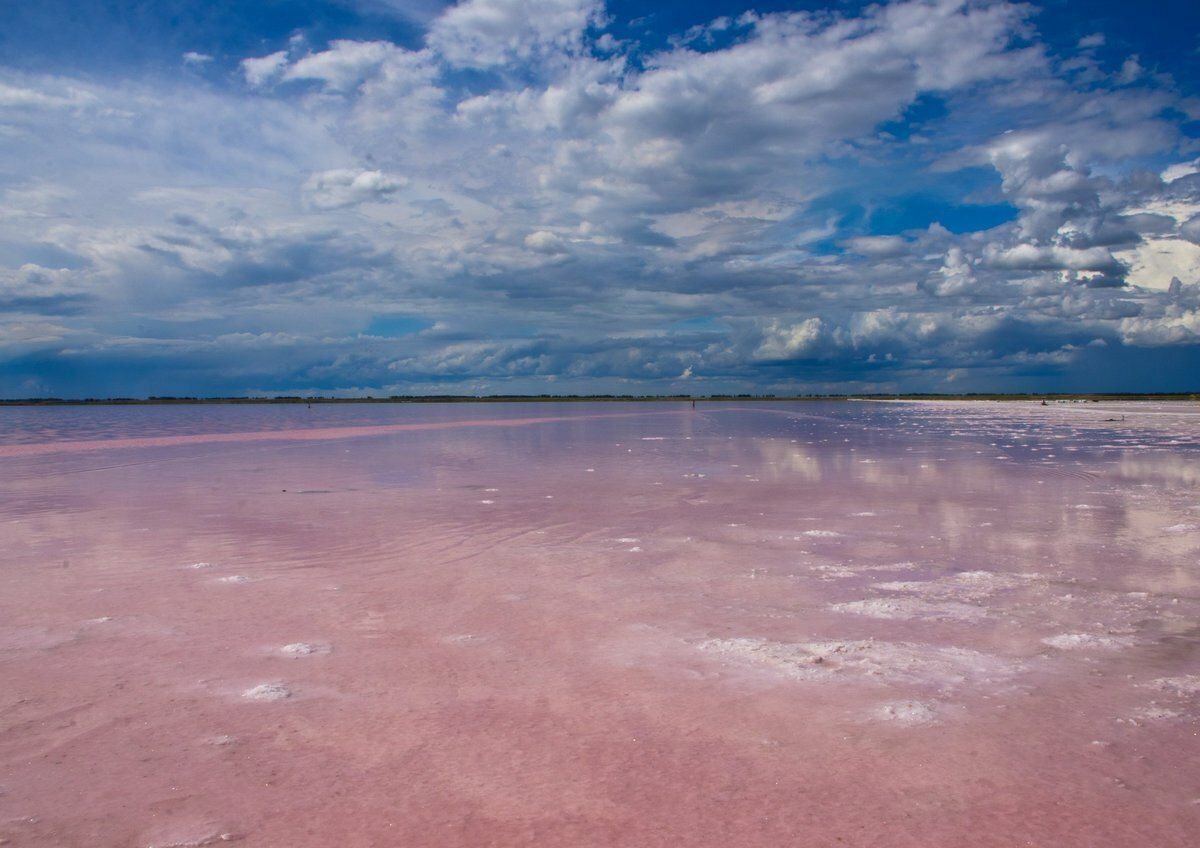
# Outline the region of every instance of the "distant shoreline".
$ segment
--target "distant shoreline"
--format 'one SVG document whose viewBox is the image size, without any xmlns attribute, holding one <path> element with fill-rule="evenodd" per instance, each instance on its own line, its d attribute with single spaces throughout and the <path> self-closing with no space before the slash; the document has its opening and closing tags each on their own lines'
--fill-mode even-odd
<svg viewBox="0 0 1200 848">
<path fill-rule="evenodd" d="M 921 393 L 891 394 L 784 395 L 752 394 L 695 396 L 687 395 L 652 396 L 616 395 L 505 395 L 471 396 L 443 395 L 340 398 L 316 396 L 236 397 L 190 397 L 152 396 L 144 398 L 94 398 L 76 399 L 52 398 L 0 399 L 0 406 L 181 405 L 365 404 L 394 403 L 499 403 L 628 402 L 743 402 L 885 400 L 1008 401 L 1085 402 L 1124 401 L 1200 401 L 1200 392 L 1176 393 L 1083 393 L 1079 394 L 985 393 L 947 394 Z"/>
</svg>

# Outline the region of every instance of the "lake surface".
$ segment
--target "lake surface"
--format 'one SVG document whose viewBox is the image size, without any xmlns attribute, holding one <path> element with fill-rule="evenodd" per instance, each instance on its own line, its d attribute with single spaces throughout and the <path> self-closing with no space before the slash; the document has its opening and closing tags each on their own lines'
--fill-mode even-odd
<svg viewBox="0 0 1200 848">
<path fill-rule="evenodd" d="M 1200 406 L 1188 403 L 742 403 L 389 404 L 385 405 L 0 408 L 0 844 L 29 846 L 187 846 L 237 841 L 248 846 L 1016 846 L 1190 846 L 1200 831 Z"/>
</svg>

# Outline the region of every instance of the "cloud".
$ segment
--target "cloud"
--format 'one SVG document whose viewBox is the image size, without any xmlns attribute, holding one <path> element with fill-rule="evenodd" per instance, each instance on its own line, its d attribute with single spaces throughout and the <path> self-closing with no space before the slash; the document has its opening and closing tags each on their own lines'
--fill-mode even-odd
<svg viewBox="0 0 1200 848">
<path fill-rule="evenodd" d="M 283 74 L 283 80 L 311 80 L 321 82 L 328 91 L 346 92 L 356 87 L 366 78 L 374 74 L 388 61 L 403 56 L 408 52 L 387 42 L 359 42 L 344 40 L 333 41 L 328 50 L 306 55 L 287 67 Z"/>
<path fill-rule="evenodd" d="M 812 317 L 790 324 L 774 319 L 763 328 L 762 341 L 754 352 L 754 358 L 761 360 L 777 360 L 793 358 L 812 352 L 820 338 L 823 324 L 819 317 Z"/>
<path fill-rule="evenodd" d="M 456 67 L 489 68 L 517 61 L 530 61 L 556 53 L 568 55 L 579 51 L 584 30 L 599 19 L 603 7 L 599 0 L 463 0 L 434 20 L 427 39 L 429 46 L 448 63 Z"/>
<path fill-rule="evenodd" d="M 336 169 L 314 174 L 305 181 L 304 188 L 307 201 L 314 207 L 320 209 L 340 209 L 370 201 L 378 202 L 386 200 L 408 184 L 408 179 L 402 176 L 387 174 L 377 170 Z"/>
<path fill-rule="evenodd" d="M 288 51 L 278 51 L 265 56 L 242 59 L 240 66 L 246 81 L 251 87 L 260 88 L 276 80 L 282 72 L 288 62 Z"/>
<path fill-rule="evenodd" d="M 985 256 L 987 262 L 994 267 L 1011 270 L 1055 270 L 1092 271 L 1100 273 L 1122 274 L 1127 270 L 1123 264 L 1117 261 L 1106 248 L 1077 249 L 1055 246 L 1040 246 L 1021 244 L 1011 248 L 988 251 Z"/>
<path fill-rule="evenodd" d="M 540 230 L 526 236 L 524 240 L 525 246 L 534 251 L 551 255 L 565 252 L 565 245 L 562 239 L 557 235 L 548 231 Z"/>
<path fill-rule="evenodd" d="M 1181 225 L 1179 229 L 1179 234 L 1185 239 L 1195 244 L 1200 245 L 1200 214 L 1191 218 Z"/>
<path fill-rule="evenodd" d="M 405 19 L 425 23 L 401 45 L 374 28 L 369 38 L 281 36 L 238 65 L 241 78 L 177 71 L 178 79 L 27 74 L 0 67 L 0 133 L 12 168 L 0 180 L 0 324 L 27 327 L 0 373 L 0 393 L 28 378 L 64 393 L 49 377 L 83 363 L 122 372 L 163 394 L 181 391 L 173 382 L 230 391 L 387 389 L 388 393 L 487 385 L 493 391 L 645 391 L 687 382 L 692 391 L 939 389 L 953 373 L 957 390 L 1046 387 L 1113 372 L 1112 363 L 1159 345 L 1192 345 L 1200 266 L 1200 175 L 1182 128 L 1185 99 L 1172 84 L 1145 72 L 1126 84 L 1091 56 L 1057 56 L 1033 28 L 1033 10 L 1021 4 L 910 0 L 850 11 L 746 13 L 640 44 L 626 27 L 618 44 L 599 2 L 473 0 Z M 404 314 L 426 329 L 392 339 L 368 332 L 375 315 Z"/>
<path fill-rule="evenodd" d="M 853 251 L 867 257 L 883 258 L 899 256 L 908 252 L 910 243 L 900 236 L 889 235 L 891 236 L 859 236 L 846 240 L 846 246 Z"/>
</svg>

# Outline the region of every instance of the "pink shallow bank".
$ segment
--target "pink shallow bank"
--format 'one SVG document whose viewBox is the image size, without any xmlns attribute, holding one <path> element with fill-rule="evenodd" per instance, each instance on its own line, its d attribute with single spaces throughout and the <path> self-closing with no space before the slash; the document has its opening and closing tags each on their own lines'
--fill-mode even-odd
<svg viewBox="0 0 1200 848">
<path fill-rule="evenodd" d="M 778 404 L 749 405 L 585 404 L 319 410 L 207 409 L 105 411 L 106 432 L 49 409 L 5 419 L 0 471 L 0 844 L 27 846 L 192 846 L 236 841 L 249 846 L 1193 846 L 1200 829 L 1200 413 L 1186 405 Z"/>
</svg>

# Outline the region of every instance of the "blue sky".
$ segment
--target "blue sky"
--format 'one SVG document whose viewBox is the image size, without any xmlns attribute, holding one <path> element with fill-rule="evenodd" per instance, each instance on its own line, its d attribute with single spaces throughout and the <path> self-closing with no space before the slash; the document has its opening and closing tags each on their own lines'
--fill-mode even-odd
<svg viewBox="0 0 1200 848">
<path fill-rule="evenodd" d="M 0 397 L 180 394 L 320 394 L 1195 390 L 1200 369 L 1200 12 L 1190 3 L 1067 2 L 652 2 L 581 0 L 303 0 L 85 3 L 48 0 L 10 5 L 0 37 Z"/>
</svg>

